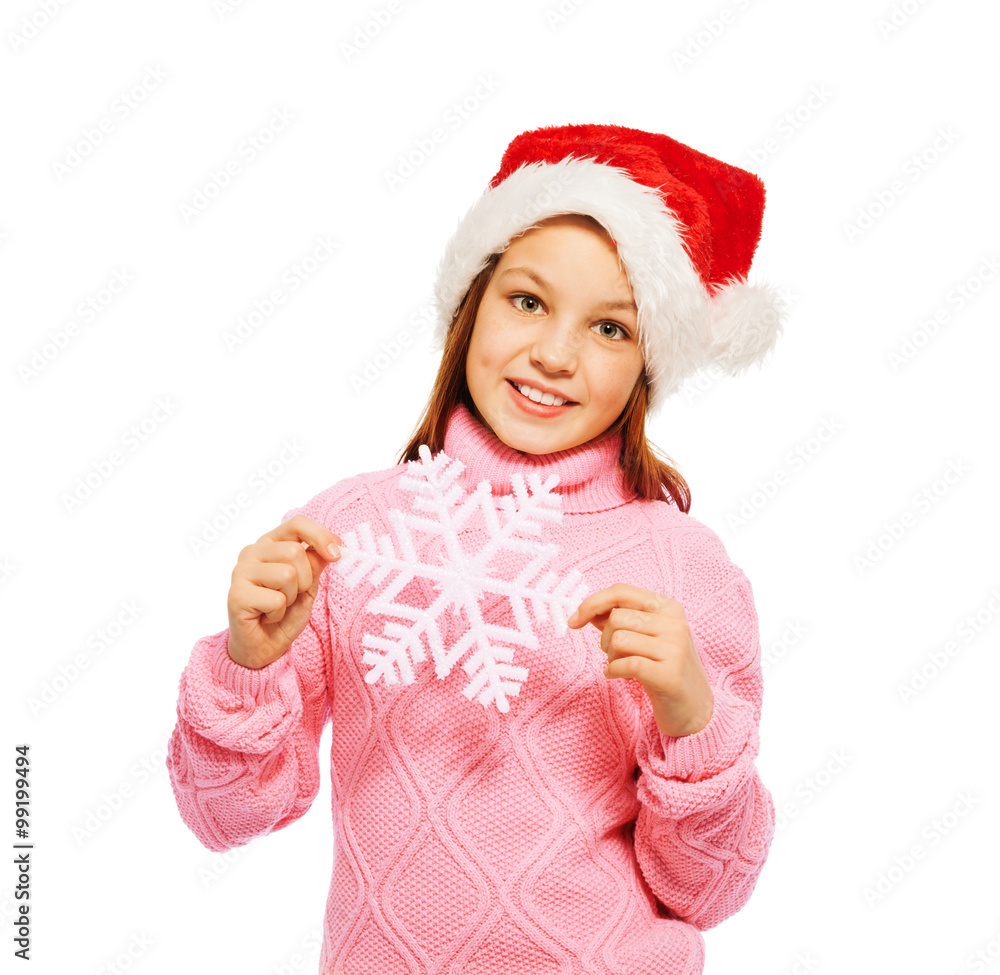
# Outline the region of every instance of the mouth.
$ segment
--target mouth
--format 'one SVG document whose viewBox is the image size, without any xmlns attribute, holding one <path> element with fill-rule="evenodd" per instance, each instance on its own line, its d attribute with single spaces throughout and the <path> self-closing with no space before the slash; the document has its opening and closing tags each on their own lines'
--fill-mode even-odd
<svg viewBox="0 0 1000 975">
<path fill-rule="evenodd" d="M 578 405 L 576 402 L 550 391 L 544 391 L 535 386 L 512 379 L 507 379 L 508 384 L 517 396 L 537 406 L 546 407 L 555 407 L 560 408 L 566 406 Z"/>
</svg>

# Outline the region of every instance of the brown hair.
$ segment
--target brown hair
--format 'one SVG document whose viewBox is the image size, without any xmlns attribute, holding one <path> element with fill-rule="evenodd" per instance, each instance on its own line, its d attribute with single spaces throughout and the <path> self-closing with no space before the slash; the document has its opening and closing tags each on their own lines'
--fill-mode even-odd
<svg viewBox="0 0 1000 975">
<path fill-rule="evenodd" d="M 465 375 L 466 357 L 479 307 L 501 254 L 495 253 L 489 257 L 467 291 L 449 329 L 432 393 L 410 441 L 401 453 L 397 463 L 419 459 L 419 446 L 425 443 L 433 454 L 443 449 L 448 420 L 456 404 L 461 402 L 478 420 L 483 421 L 469 393 Z M 644 367 L 624 409 L 615 422 L 595 441 L 611 436 L 621 430 L 623 438 L 619 462 L 626 488 L 641 499 L 665 501 L 672 500 L 685 514 L 690 510 L 691 499 L 689 487 L 679 472 L 654 453 L 656 449 L 645 437 L 645 422 L 648 399 L 648 384 Z"/>
</svg>

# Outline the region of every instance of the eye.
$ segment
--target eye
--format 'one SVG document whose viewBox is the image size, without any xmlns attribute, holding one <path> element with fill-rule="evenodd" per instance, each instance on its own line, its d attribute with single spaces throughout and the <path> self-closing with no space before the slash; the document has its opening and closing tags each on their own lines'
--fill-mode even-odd
<svg viewBox="0 0 1000 975">
<path fill-rule="evenodd" d="M 600 329 L 604 329 L 608 328 L 617 329 L 617 333 L 610 333 L 603 330 L 600 334 L 604 337 L 619 341 L 629 338 L 629 333 L 622 326 L 617 323 L 609 321 L 604 321 L 596 324 L 593 328 Z"/>
<path fill-rule="evenodd" d="M 541 302 L 531 294 L 514 294 L 510 299 L 517 309 L 528 314 L 535 314 L 541 307 Z M 518 304 L 525 301 L 525 305 Z"/>
</svg>

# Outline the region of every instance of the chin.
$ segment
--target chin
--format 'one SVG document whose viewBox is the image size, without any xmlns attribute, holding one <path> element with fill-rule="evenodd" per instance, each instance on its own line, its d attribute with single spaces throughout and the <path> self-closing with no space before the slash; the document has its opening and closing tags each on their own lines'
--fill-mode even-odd
<svg viewBox="0 0 1000 975">
<path fill-rule="evenodd" d="M 577 441 L 548 438 L 543 441 L 515 438 L 514 442 L 504 441 L 507 445 L 523 454 L 540 455 L 548 454 L 570 449 L 577 445 Z"/>
<path fill-rule="evenodd" d="M 576 439 L 568 433 L 558 437 L 553 430 L 546 435 L 540 436 L 536 430 L 522 428 L 519 416 L 512 420 L 502 408 L 498 412 L 495 423 L 490 422 L 476 406 L 469 409 L 478 420 L 485 426 L 503 443 L 511 449 L 525 455 L 543 455 L 569 449 L 585 441 Z"/>
</svg>

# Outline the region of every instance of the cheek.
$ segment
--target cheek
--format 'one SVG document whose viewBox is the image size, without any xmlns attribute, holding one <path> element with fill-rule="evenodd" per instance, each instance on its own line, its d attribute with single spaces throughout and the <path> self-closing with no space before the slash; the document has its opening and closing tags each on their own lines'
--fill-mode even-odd
<svg viewBox="0 0 1000 975">
<path fill-rule="evenodd" d="M 604 368 L 595 373 L 595 380 L 599 385 L 600 390 L 599 397 L 602 405 L 609 415 L 617 416 L 627 405 L 636 381 L 641 373 L 641 362 L 637 364 L 630 360 L 627 364 L 619 362 L 604 363 Z"/>
<path fill-rule="evenodd" d="M 474 336 L 468 349 L 466 361 L 466 380 L 471 392 L 482 392 L 494 383 L 499 367 L 494 344 Z"/>
<path fill-rule="evenodd" d="M 609 404 L 615 403 L 624 396 L 626 400 L 631 389 L 630 374 L 620 363 L 612 362 L 605 362 L 600 365 L 593 374 L 602 394 L 602 398 Z"/>
<path fill-rule="evenodd" d="M 486 319 L 478 333 L 474 333 L 469 348 L 468 358 L 478 370 L 496 370 L 507 362 L 513 354 L 510 331 L 499 321 Z"/>
</svg>

